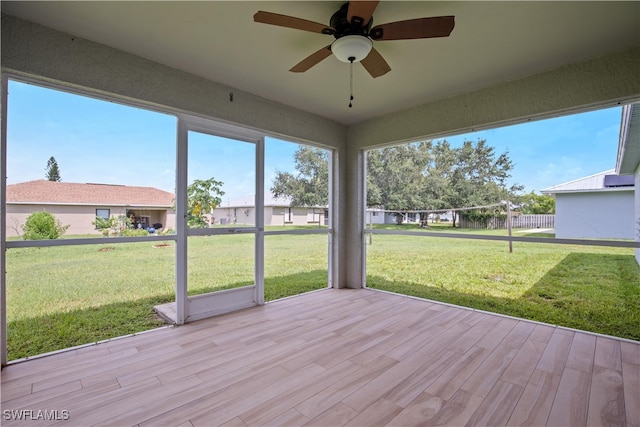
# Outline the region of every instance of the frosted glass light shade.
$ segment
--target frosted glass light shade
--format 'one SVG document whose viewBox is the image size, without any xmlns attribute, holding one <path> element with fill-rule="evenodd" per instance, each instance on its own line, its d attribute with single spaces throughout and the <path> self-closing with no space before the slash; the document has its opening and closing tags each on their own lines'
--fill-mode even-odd
<svg viewBox="0 0 640 427">
<path fill-rule="evenodd" d="M 368 37 L 357 35 L 348 35 L 335 40 L 331 46 L 331 51 L 340 61 L 349 63 L 352 62 L 359 62 L 364 59 L 368 55 L 372 48 L 372 42 Z"/>
</svg>

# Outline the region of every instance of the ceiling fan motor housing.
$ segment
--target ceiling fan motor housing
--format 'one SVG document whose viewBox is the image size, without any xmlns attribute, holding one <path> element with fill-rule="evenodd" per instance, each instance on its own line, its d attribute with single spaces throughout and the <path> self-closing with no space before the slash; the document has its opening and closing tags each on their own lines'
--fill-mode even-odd
<svg viewBox="0 0 640 427">
<path fill-rule="evenodd" d="M 349 35 L 356 35 L 368 37 L 373 23 L 373 16 L 366 24 L 361 17 L 353 16 L 352 20 L 350 23 L 347 18 L 349 3 L 345 3 L 338 11 L 333 14 L 330 20 L 330 26 L 336 31 L 332 35 L 337 39 Z"/>
</svg>

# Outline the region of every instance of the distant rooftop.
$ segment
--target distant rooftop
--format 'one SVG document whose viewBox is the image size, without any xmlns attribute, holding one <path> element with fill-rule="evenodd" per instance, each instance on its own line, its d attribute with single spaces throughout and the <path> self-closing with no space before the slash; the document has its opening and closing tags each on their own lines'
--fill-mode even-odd
<svg viewBox="0 0 640 427">
<path fill-rule="evenodd" d="M 544 194 L 549 194 L 575 192 L 612 191 L 628 191 L 634 189 L 634 176 L 618 176 L 613 169 L 589 176 L 547 188 L 541 191 Z"/>
<path fill-rule="evenodd" d="M 175 194 L 151 187 L 147 187 L 86 183 L 77 183 L 59 182 L 44 180 L 36 180 L 6 186 L 6 203 L 38 204 L 98 205 L 103 206 L 137 206 L 172 207 Z"/>
</svg>

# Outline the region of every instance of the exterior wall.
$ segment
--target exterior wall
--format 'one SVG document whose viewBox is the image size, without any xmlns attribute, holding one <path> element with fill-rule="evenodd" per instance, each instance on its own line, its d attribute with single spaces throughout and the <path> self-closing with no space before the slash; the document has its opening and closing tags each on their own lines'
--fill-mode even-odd
<svg viewBox="0 0 640 427">
<path fill-rule="evenodd" d="M 315 224 L 326 225 L 325 216 L 325 208 L 307 208 L 307 224 L 311 225 Z"/>
<path fill-rule="evenodd" d="M 386 223 L 385 218 L 386 216 L 384 212 L 373 210 L 368 210 L 366 211 L 365 212 L 365 224 L 382 224 Z"/>
<path fill-rule="evenodd" d="M 308 213 L 309 209 L 307 208 L 291 207 L 293 208 L 286 208 L 285 217 L 285 224 L 290 225 L 308 225 Z"/>
<path fill-rule="evenodd" d="M 634 191 L 607 191 L 605 192 L 564 193 L 556 193 L 556 238 L 598 238 L 621 239 L 635 239 L 634 222 Z"/>
<path fill-rule="evenodd" d="M 16 237 L 22 235 L 22 228 L 28 216 L 36 212 L 45 211 L 54 215 L 61 224 L 70 226 L 64 234 L 69 235 L 94 234 L 99 235 L 100 231 L 96 230 L 92 222 L 95 221 L 96 213 L 96 209 L 109 209 L 111 216 L 125 215 L 128 209 L 123 206 L 94 206 L 58 205 L 14 204 L 7 204 L 6 225 L 6 233 L 7 237 Z M 160 222 L 167 228 L 171 228 L 175 229 L 175 213 L 171 210 L 139 210 L 150 217 L 152 223 L 156 222 Z"/>
<path fill-rule="evenodd" d="M 87 234 L 101 234 L 92 223 L 95 219 L 96 215 L 96 209 L 110 209 L 111 215 L 125 215 L 127 209 L 123 207 L 78 206 L 58 205 L 29 205 L 7 204 L 7 237 L 14 237 L 22 234 L 22 228 L 28 216 L 36 212 L 45 211 L 54 215 L 61 224 L 70 226 L 65 233 L 66 235 Z"/>
<path fill-rule="evenodd" d="M 317 224 L 319 220 L 324 224 L 324 208 L 289 207 L 273 206 L 264 206 L 264 223 L 266 226 L 303 225 Z M 224 224 L 251 225 L 255 224 L 255 207 L 227 207 L 213 209 L 213 224 Z"/>
<path fill-rule="evenodd" d="M 217 208 L 213 210 L 212 215 L 211 224 L 220 225 L 253 225 L 256 223 L 255 216 L 255 208 L 251 206 L 252 207 L 231 207 Z M 265 225 L 271 225 L 273 214 L 273 208 L 269 206 L 265 206 L 264 211 Z"/>
<path fill-rule="evenodd" d="M 285 215 L 286 207 L 269 207 L 270 214 L 269 217 L 269 221 L 267 221 L 267 216 L 265 213 L 265 225 L 280 226 L 285 225 Z M 267 209 L 265 207 L 265 212 Z"/>
<path fill-rule="evenodd" d="M 276 208 L 268 206 L 264 208 L 264 225 L 273 225 L 272 222 L 277 218 L 274 216 L 274 212 Z"/>
<path fill-rule="evenodd" d="M 210 224 L 219 224 L 226 225 L 241 224 L 245 225 L 250 224 L 255 224 L 255 213 L 253 207 L 228 207 L 224 208 L 217 208 L 213 210 L 210 216 Z"/>
<path fill-rule="evenodd" d="M 367 225 L 371 223 L 376 224 L 397 224 L 397 217 L 393 213 L 373 210 L 366 210 L 364 220 Z M 415 213 L 411 214 L 404 214 L 406 215 L 404 223 L 412 223 L 419 224 L 422 217 L 420 213 Z M 433 222 L 433 215 L 439 216 L 442 221 L 451 221 L 451 213 L 447 212 L 448 213 L 434 214 L 429 214 L 429 223 Z"/>
</svg>

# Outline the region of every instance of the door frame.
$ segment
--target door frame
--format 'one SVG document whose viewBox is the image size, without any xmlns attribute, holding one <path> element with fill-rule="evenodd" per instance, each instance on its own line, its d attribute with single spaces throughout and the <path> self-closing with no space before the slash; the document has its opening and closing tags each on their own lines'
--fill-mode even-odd
<svg viewBox="0 0 640 427">
<path fill-rule="evenodd" d="M 248 129 L 188 115 L 178 115 L 177 138 L 176 175 L 176 323 L 180 324 L 241 309 L 264 304 L 264 134 Z M 193 229 L 187 227 L 188 145 L 188 132 L 194 132 L 255 144 L 255 223 L 253 227 L 236 227 Z M 254 284 L 247 286 L 188 297 L 188 265 L 187 254 L 188 236 L 197 236 L 228 235 L 229 234 L 255 234 L 254 255 Z"/>
</svg>

